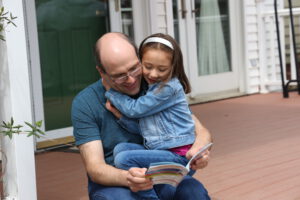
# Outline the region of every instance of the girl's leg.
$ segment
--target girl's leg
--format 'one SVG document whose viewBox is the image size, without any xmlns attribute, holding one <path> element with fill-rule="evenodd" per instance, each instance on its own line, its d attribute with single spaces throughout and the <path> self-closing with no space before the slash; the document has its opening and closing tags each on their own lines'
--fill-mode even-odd
<svg viewBox="0 0 300 200">
<path fill-rule="evenodd" d="M 123 151 L 116 153 L 115 158 L 115 164 L 117 168 L 119 168 L 127 170 L 132 167 L 148 168 L 151 163 L 158 162 L 172 162 L 179 163 L 185 166 L 186 165 L 188 161 L 186 158 L 173 153 L 167 150 L 149 150 L 140 149 L 136 150 L 133 150 Z"/>
<path fill-rule="evenodd" d="M 119 153 L 124 151 L 131 150 L 146 150 L 144 146 L 139 144 L 129 143 L 120 143 L 114 147 L 113 153 L 114 157 Z"/>
</svg>

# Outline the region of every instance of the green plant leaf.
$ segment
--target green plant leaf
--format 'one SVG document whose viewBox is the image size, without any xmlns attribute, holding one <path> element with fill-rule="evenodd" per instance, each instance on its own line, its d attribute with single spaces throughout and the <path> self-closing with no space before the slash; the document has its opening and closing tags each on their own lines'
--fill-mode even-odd
<svg viewBox="0 0 300 200">
<path fill-rule="evenodd" d="M 32 136 L 34 133 L 32 131 L 28 133 L 27 136 L 28 137 Z"/>
<path fill-rule="evenodd" d="M 41 134 L 41 135 L 45 135 L 45 132 L 39 129 L 37 129 L 37 132 Z"/>
<path fill-rule="evenodd" d="M 16 125 L 18 126 L 13 126 L 13 128 L 15 128 L 19 129 L 23 127 L 22 125 Z"/>
<path fill-rule="evenodd" d="M 19 134 L 22 132 L 26 132 L 28 137 L 33 136 L 40 138 L 41 135 L 45 135 L 45 133 L 40 129 L 39 129 L 42 125 L 42 120 L 35 122 L 34 125 L 28 122 L 24 122 L 25 124 L 31 128 L 31 130 L 27 130 L 27 131 L 22 130 L 23 126 L 21 125 L 14 125 L 14 119 L 12 118 L 11 117 L 10 121 L 6 122 L 3 121 L 1 125 L 0 126 L 5 129 L 2 131 L 0 131 L 1 134 L 3 134 L 11 139 L 12 139 L 14 133 L 15 134 Z"/>
<path fill-rule="evenodd" d="M 30 127 L 30 128 L 35 129 L 34 125 L 30 124 L 32 123 L 26 122 L 24 123 Z"/>
<path fill-rule="evenodd" d="M 0 12 L 0 18 L 2 16 L 4 11 L 4 7 L 1 7 Z"/>
<path fill-rule="evenodd" d="M 34 124 L 38 127 L 41 127 L 42 125 L 42 120 L 38 121 Z"/>
</svg>

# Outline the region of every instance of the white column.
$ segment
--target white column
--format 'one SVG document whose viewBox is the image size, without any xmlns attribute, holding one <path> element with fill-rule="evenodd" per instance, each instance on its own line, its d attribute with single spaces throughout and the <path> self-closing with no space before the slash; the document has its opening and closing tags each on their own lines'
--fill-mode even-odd
<svg viewBox="0 0 300 200">
<path fill-rule="evenodd" d="M 26 36 L 24 13 L 24 0 L 6 0 L 2 2 L 5 9 L 13 13 L 17 18 L 15 21 L 17 27 L 10 26 L 6 27 L 5 34 L 6 40 L 5 44 L 0 45 L 1 50 L 6 58 L 0 67 L 0 77 L 1 83 L 0 90 L 1 94 L 0 101 L 0 114 L 1 120 L 8 121 L 12 115 L 16 124 L 20 124 L 24 125 L 24 121 L 32 122 L 32 104 L 30 86 L 30 74 Z M 36 187 L 36 182 L 33 138 L 22 135 L 14 137 L 11 141 L 9 138 L 4 138 L 2 144 L 3 151 L 8 159 L 5 167 L 4 181 L 5 199 L 24 200 L 37 200 Z"/>
</svg>

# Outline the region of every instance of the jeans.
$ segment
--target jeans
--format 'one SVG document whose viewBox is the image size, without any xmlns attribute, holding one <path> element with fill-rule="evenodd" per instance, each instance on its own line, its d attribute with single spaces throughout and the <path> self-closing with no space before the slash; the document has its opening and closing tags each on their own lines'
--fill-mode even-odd
<svg viewBox="0 0 300 200">
<path fill-rule="evenodd" d="M 119 143 L 114 149 L 114 163 L 117 168 L 127 170 L 131 168 L 131 167 L 148 168 L 151 163 L 158 162 L 176 162 L 184 165 L 188 162 L 186 158 L 178 155 L 166 150 L 148 150 L 143 146 L 138 144 L 130 143 Z M 159 199 L 154 189 L 150 189 L 152 190 L 140 191 L 139 190 L 138 194 L 142 199 L 157 200 Z"/>
<path fill-rule="evenodd" d="M 128 188 L 124 187 L 112 187 L 100 185 L 93 182 L 88 177 L 88 185 L 89 199 L 92 200 L 135 200 L 139 200 L 140 199 L 137 193 L 131 192 L 132 191 Z"/>
<path fill-rule="evenodd" d="M 123 187 L 113 187 L 105 186 L 94 183 L 89 179 L 88 188 L 90 200 L 147 200 L 151 199 L 164 200 L 211 200 L 206 190 L 202 184 L 191 176 L 194 172 L 192 171 L 189 175 L 184 178 L 180 184 L 176 188 L 170 185 L 164 184 L 154 185 L 154 189 L 150 190 L 137 192 L 138 193 L 131 192 L 129 188 Z M 142 145 L 127 143 L 121 143 L 116 146 L 114 150 L 114 155 L 116 164 L 116 167 L 127 169 L 131 167 L 148 167 L 150 163 L 154 162 L 167 161 L 180 163 L 186 165 L 187 161 L 184 157 L 180 156 L 169 151 L 161 150 L 146 150 Z"/>
<path fill-rule="evenodd" d="M 132 167 L 148 168 L 151 163 L 158 162 L 173 162 L 181 164 L 185 166 L 188 162 L 188 160 L 184 157 L 167 150 L 149 150 L 145 149 L 145 147 L 141 145 L 132 143 L 119 143 L 114 149 L 113 153 L 114 155 L 114 163 L 116 167 L 122 169 L 127 170 Z"/>
<path fill-rule="evenodd" d="M 186 176 L 180 184 L 176 188 L 170 185 L 155 185 L 154 188 L 156 192 L 159 199 L 162 200 L 211 200 L 206 190 L 202 184 L 191 176 Z M 131 192 L 129 188 L 123 187 L 112 187 L 104 186 L 94 183 L 89 179 L 88 186 L 89 196 L 90 200 L 144 200 L 144 198 L 140 197 L 137 193 Z"/>
</svg>

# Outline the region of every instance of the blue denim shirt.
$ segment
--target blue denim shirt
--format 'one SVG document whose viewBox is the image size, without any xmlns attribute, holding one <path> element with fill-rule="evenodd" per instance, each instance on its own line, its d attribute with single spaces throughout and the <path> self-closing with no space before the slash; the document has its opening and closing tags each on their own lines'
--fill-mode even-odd
<svg viewBox="0 0 300 200">
<path fill-rule="evenodd" d="M 144 145 L 150 149 L 168 149 L 194 143 L 195 138 L 194 129 L 195 129 L 194 124 L 182 86 L 177 78 L 173 78 L 161 87 L 161 83 L 150 85 L 145 95 L 135 99 L 111 89 L 105 93 L 106 96 L 121 113 L 129 118 L 139 119 L 139 125 L 141 133 L 144 138 Z"/>
</svg>

